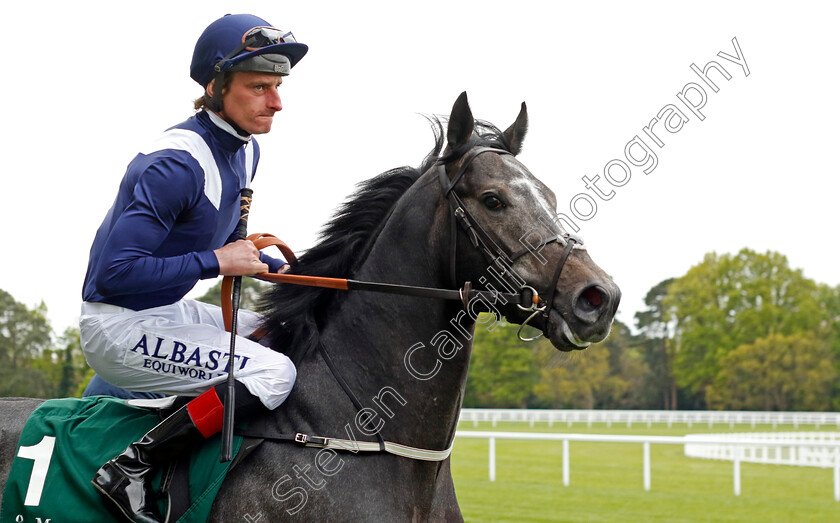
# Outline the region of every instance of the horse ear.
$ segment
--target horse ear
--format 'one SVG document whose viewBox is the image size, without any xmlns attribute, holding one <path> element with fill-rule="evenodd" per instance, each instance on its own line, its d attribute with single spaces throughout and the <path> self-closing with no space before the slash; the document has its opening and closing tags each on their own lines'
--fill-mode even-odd
<svg viewBox="0 0 840 523">
<path fill-rule="evenodd" d="M 467 143 L 473 131 L 475 123 L 473 116 L 468 103 L 466 92 L 462 92 L 454 104 L 449 118 L 447 134 L 448 146 L 450 150 L 454 150 Z"/>
<path fill-rule="evenodd" d="M 527 132 L 528 124 L 527 108 L 525 102 L 522 102 L 520 112 L 515 122 L 503 133 L 506 140 L 510 147 L 510 152 L 515 156 L 521 152 L 523 142 Z"/>
</svg>

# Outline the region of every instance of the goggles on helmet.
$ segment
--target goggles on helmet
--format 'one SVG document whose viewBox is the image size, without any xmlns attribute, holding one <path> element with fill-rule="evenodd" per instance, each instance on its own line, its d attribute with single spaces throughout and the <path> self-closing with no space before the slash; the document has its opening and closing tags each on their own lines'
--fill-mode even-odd
<svg viewBox="0 0 840 523">
<path fill-rule="evenodd" d="M 231 69 L 234 66 L 228 61 L 244 51 L 255 51 L 273 45 L 285 43 L 297 43 L 292 32 L 287 32 L 271 27 L 261 26 L 252 28 L 244 33 L 241 40 L 241 44 L 233 50 L 214 66 L 215 72 L 220 72 Z"/>
<path fill-rule="evenodd" d="M 246 50 L 253 51 L 271 45 L 282 43 L 297 43 L 292 32 L 287 32 L 271 27 L 256 27 L 247 31 L 242 38 L 242 44 Z"/>
</svg>

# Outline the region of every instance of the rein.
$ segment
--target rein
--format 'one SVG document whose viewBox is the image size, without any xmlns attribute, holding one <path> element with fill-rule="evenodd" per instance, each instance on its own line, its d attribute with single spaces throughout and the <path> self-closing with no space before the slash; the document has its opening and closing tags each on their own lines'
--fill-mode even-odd
<svg viewBox="0 0 840 523">
<path fill-rule="evenodd" d="M 539 296 L 530 286 L 517 293 L 505 293 L 494 291 L 472 289 L 470 282 L 466 282 L 463 288 L 455 290 L 374 282 L 370 282 L 338 278 L 269 273 L 262 273 L 255 277 L 259 279 L 272 282 L 349 291 L 357 290 L 418 297 L 422 297 L 461 301 L 465 308 L 470 301 L 479 296 L 494 304 L 500 302 L 504 303 L 513 302 L 524 309 L 524 304 L 534 307 L 539 301 Z M 259 233 L 248 236 L 258 250 L 273 246 L 277 247 L 288 261 L 296 263 L 296 256 L 288 246 L 274 235 L 263 233 Z M 222 282 L 221 294 L 222 298 L 222 309 L 225 326 L 228 332 L 231 328 L 232 314 L 231 293 L 233 277 L 225 276 Z"/>
</svg>

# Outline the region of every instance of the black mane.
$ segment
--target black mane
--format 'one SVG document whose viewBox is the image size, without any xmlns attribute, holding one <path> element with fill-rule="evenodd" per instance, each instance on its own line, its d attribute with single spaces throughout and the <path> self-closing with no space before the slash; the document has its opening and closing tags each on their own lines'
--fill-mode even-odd
<svg viewBox="0 0 840 523">
<path fill-rule="evenodd" d="M 429 117 L 435 137 L 435 146 L 418 168 L 406 166 L 390 170 L 359 184 L 357 192 L 339 208 L 335 215 L 322 229 L 319 243 L 305 252 L 290 269 L 290 274 L 351 279 L 353 271 L 364 259 L 395 204 L 420 177 L 438 161 L 445 163 L 458 159 L 469 149 L 476 146 L 490 146 L 510 150 L 506 139 L 499 129 L 487 122 L 476 120 L 473 135 L 465 146 L 441 155 L 445 136 L 443 121 L 440 117 Z M 324 313 L 330 304 L 345 292 L 326 289 L 285 284 L 275 284 L 260 298 L 259 311 L 266 317 L 263 326 L 274 349 L 284 353 L 297 363 L 317 339 L 315 336 L 326 320 Z"/>
</svg>

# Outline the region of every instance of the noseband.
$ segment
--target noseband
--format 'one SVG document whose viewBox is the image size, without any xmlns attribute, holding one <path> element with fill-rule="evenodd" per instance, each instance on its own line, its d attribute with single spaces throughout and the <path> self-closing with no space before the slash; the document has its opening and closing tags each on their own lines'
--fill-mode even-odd
<svg viewBox="0 0 840 523">
<path fill-rule="evenodd" d="M 495 275 L 500 279 L 500 283 L 512 291 L 518 288 L 521 298 L 517 306 L 521 310 L 533 313 L 521 324 L 518 335 L 522 341 L 531 341 L 541 338 L 542 334 L 526 339 L 522 334 L 522 329 L 539 314 L 545 318 L 545 331 L 549 330 L 551 305 L 564 266 L 575 245 L 581 243 L 578 238 L 570 234 L 554 236 L 544 240 L 533 248 L 523 248 L 510 254 L 497 245 L 482 226 L 468 210 L 454 189 L 459 182 L 474 159 L 481 154 L 490 152 L 502 155 L 512 155 L 507 150 L 490 147 L 474 147 L 464 156 L 459 168 L 450 181 L 443 162 L 437 162 L 437 167 L 442 190 L 450 205 L 450 222 L 451 226 L 450 241 L 450 280 L 457 287 L 456 269 L 457 265 L 457 225 L 466 233 L 472 245 L 480 251 L 489 265 L 488 272 L 492 268 Z M 512 266 L 515 261 L 535 249 L 539 249 L 555 241 L 564 245 L 563 253 L 553 275 L 550 286 L 543 301 L 535 287 L 526 284 L 525 280 L 518 275 Z M 484 284 L 487 280 L 482 276 L 481 280 Z M 525 294 L 531 293 L 530 300 Z M 527 308 L 522 303 L 531 304 Z"/>
</svg>

